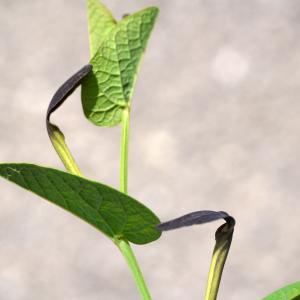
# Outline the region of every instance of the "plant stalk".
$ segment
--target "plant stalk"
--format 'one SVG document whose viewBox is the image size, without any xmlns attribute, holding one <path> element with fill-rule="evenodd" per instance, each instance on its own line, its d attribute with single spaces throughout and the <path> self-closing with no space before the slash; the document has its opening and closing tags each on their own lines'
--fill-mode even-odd
<svg viewBox="0 0 300 300">
<path fill-rule="evenodd" d="M 233 233 L 233 228 L 227 223 L 220 227 L 216 232 L 216 243 L 214 249 L 210 267 L 208 278 L 207 288 L 206 289 L 205 300 L 216 300 L 217 298 L 218 292 L 223 270 L 229 251 L 232 239 Z"/>
<path fill-rule="evenodd" d="M 118 247 L 126 261 L 128 265 L 131 270 L 133 276 L 138 289 L 143 300 L 150 300 L 152 299 L 146 284 L 144 280 L 143 276 L 136 259 L 128 240 L 119 239 L 114 242 Z"/>
<path fill-rule="evenodd" d="M 151 300 L 151 296 L 149 292 L 141 271 L 131 247 L 128 241 L 124 239 L 116 239 L 115 244 L 117 245 L 125 259 L 129 267 L 130 268 L 138 289 L 143 300 Z M 127 194 L 128 186 L 128 150 L 129 138 L 130 116 L 130 107 L 128 106 L 123 109 L 122 123 L 121 146 L 120 171 L 120 191 Z"/>
<path fill-rule="evenodd" d="M 128 149 L 129 137 L 130 117 L 130 110 L 129 106 L 128 106 L 123 109 L 122 122 L 121 144 L 121 148 L 120 167 L 120 191 L 126 194 L 127 194 L 128 180 Z"/>
</svg>

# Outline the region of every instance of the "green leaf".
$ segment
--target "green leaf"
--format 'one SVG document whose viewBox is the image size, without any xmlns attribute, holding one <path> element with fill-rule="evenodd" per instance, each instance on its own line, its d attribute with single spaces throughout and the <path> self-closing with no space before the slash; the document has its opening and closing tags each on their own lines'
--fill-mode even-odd
<svg viewBox="0 0 300 300">
<path fill-rule="evenodd" d="M 297 282 L 282 288 L 268 296 L 262 299 L 263 300 L 300 300 L 300 281 Z"/>
<path fill-rule="evenodd" d="M 99 47 L 103 41 L 108 32 L 109 32 L 116 26 L 117 22 L 113 17 L 110 11 L 98 0 L 87 0 L 88 18 L 89 38 L 90 44 L 90 48 L 91 58 L 95 55 Z"/>
<path fill-rule="evenodd" d="M 0 164 L 0 176 L 1 176 L 65 209 L 89 223 L 101 231 L 110 238 L 124 238 L 133 243 L 138 244 L 146 244 L 159 238 L 160 234 L 155 226 L 159 223 L 159 219 L 150 210 L 140 203 L 132 198 L 110 187 L 67 173 L 54 169 L 28 164 Z"/>
<path fill-rule="evenodd" d="M 123 19 L 106 35 L 99 48 L 96 54 L 91 60 L 92 70 L 82 83 L 82 103 L 84 112 L 87 118 L 96 125 L 101 126 L 114 126 L 121 122 L 122 118 L 122 109 L 129 107 L 137 74 L 140 61 L 158 13 L 158 8 L 150 7 L 134 14 L 128 16 Z"/>
</svg>

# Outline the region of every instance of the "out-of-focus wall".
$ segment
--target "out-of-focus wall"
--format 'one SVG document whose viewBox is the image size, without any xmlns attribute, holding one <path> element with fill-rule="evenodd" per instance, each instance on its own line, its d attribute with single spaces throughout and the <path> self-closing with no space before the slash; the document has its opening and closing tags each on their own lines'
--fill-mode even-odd
<svg viewBox="0 0 300 300">
<path fill-rule="evenodd" d="M 248 300 L 259 299 L 275 289 L 300 279 L 300 264 L 297 259 L 300 251 L 300 183 L 300 145 L 299 141 L 300 121 L 300 1 L 260 0 L 247 1 L 227 0 L 168 0 L 106 0 L 106 4 L 120 19 L 123 13 L 130 13 L 150 5 L 157 5 L 161 11 L 144 58 L 133 101 L 130 149 L 129 193 L 154 210 L 164 220 L 200 209 L 226 210 L 236 217 L 237 224 L 231 251 L 226 266 L 220 290 L 219 300 Z M 0 300 L 50 300 L 54 299 L 95 300 L 140 299 L 126 265 L 115 247 L 99 232 L 64 211 L 0 179 Z M 59 168 L 63 168 L 50 143 L 45 128 L 45 113 L 51 97 L 60 84 L 89 60 L 85 4 L 83 0 L 16 1 L 0 0 L 0 162 L 30 162 Z M 204 293 L 211 254 L 214 243 L 214 231 L 220 223 L 184 229 L 164 234 L 160 240 L 147 246 L 134 246 L 154 299 L 201 299 Z M 83 117 L 78 90 L 52 118 L 64 132 L 71 149 L 86 176 L 118 187 L 119 128 L 96 128 Z"/>
</svg>

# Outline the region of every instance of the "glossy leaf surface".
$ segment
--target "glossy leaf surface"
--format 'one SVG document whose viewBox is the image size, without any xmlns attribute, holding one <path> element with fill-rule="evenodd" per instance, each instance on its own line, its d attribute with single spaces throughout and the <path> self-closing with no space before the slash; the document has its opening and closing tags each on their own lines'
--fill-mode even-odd
<svg viewBox="0 0 300 300">
<path fill-rule="evenodd" d="M 282 288 L 266 297 L 261 300 L 300 300 L 300 281 L 297 282 Z"/>
<path fill-rule="evenodd" d="M 118 238 L 123 237 L 133 243 L 140 244 L 146 244 L 159 238 L 160 233 L 155 226 L 159 223 L 159 219 L 146 207 L 132 198 L 110 187 L 67 173 L 54 169 L 28 164 L 0 164 L 0 176 L 5 178 L 55 204 L 65 209 L 89 223 L 101 231 L 110 238 Z"/>
<path fill-rule="evenodd" d="M 82 82 L 82 103 L 84 112 L 87 118 L 96 125 L 101 126 L 113 126 L 121 122 L 122 118 L 122 110 L 130 104 L 134 86 L 140 61 L 158 13 L 158 8 L 150 7 L 134 14 L 128 16 L 121 20 L 105 37 L 90 63 L 94 68 Z"/>
</svg>

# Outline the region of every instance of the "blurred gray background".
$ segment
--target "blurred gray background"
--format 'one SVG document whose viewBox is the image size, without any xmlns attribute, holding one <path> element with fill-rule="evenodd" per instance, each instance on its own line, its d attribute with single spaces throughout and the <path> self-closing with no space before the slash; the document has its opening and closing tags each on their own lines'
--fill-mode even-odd
<svg viewBox="0 0 300 300">
<path fill-rule="evenodd" d="M 130 13 L 151 5 L 157 5 L 161 11 L 145 55 L 133 99 L 130 150 L 129 193 L 151 208 L 164 220 L 200 209 L 224 210 L 236 217 L 237 225 L 231 250 L 224 273 L 219 295 L 220 300 L 248 300 L 259 299 L 275 289 L 300 279 L 300 265 L 298 257 L 300 250 L 300 184 L 299 102 L 300 84 L 300 1 L 258 0 L 248 1 L 226 0 L 164 0 L 106 0 L 105 2 L 119 20 L 123 13 Z M 59 208 L 1 179 L 0 242 L 0 299 L 9 300 L 95 300 L 140 299 L 125 263 L 115 246 L 93 228 Z M 89 55 L 85 5 L 83 0 L 16 1 L 0 0 L 0 161 L 5 162 L 30 162 L 64 169 L 52 148 L 45 129 L 45 112 L 55 90 L 71 75 L 89 61 Z M 214 233 L 220 222 L 171 232 L 164 234 L 159 241 L 145 246 L 134 246 L 154 299 L 203 299 L 212 250 L 214 245 Z M 53 119 L 65 133 L 69 146 L 86 176 L 118 188 L 119 146 L 120 127 L 110 129 L 93 127 L 83 116 L 78 90 L 56 114 Z"/>
</svg>

